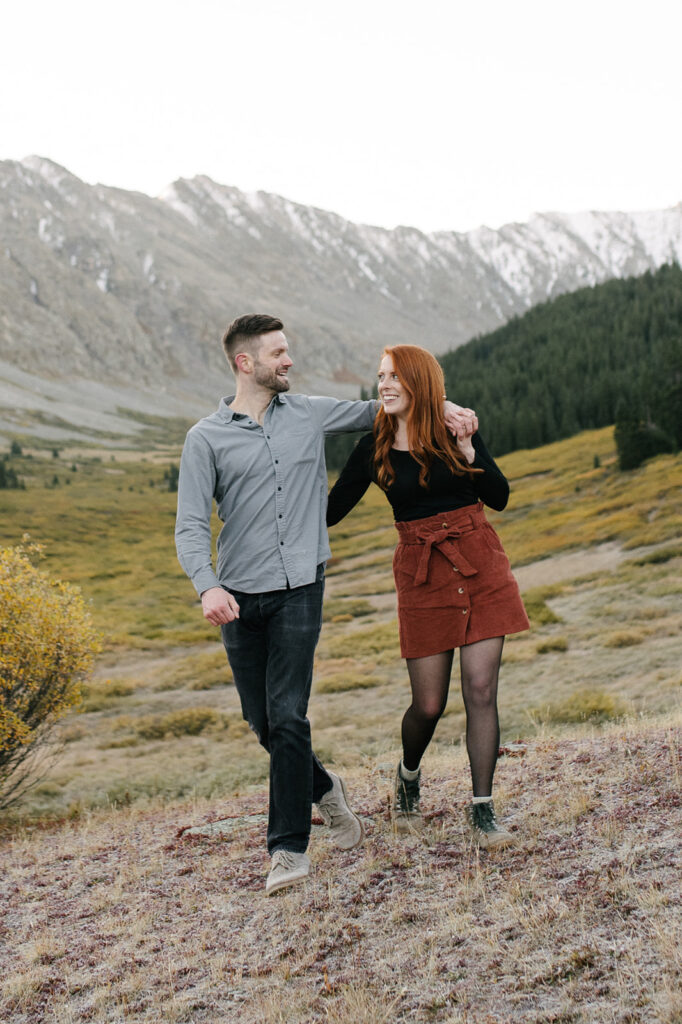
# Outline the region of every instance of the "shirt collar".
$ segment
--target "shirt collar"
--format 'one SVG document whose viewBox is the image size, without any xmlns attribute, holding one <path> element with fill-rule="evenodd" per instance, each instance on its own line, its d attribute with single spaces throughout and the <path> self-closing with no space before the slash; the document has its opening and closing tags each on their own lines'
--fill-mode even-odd
<svg viewBox="0 0 682 1024">
<path fill-rule="evenodd" d="M 217 411 L 221 418 L 227 422 L 232 422 L 235 418 L 235 412 L 229 407 L 236 395 L 230 395 L 225 397 L 221 398 Z M 285 405 L 285 396 L 281 394 L 276 394 L 270 404 L 269 409 L 274 404 L 281 405 Z"/>
</svg>

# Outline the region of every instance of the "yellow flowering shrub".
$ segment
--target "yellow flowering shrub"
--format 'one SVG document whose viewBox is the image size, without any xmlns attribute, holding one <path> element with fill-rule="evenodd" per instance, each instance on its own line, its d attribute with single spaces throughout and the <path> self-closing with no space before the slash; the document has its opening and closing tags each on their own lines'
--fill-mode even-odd
<svg viewBox="0 0 682 1024">
<path fill-rule="evenodd" d="M 6 806 L 20 795 L 35 775 L 39 753 L 47 746 L 54 723 L 80 700 L 80 683 L 91 669 L 94 657 L 101 647 L 79 589 L 69 584 L 51 580 L 31 563 L 31 557 L 42 553 L 38 545 L 0 549 L 0 807 Z"/>
</svg>

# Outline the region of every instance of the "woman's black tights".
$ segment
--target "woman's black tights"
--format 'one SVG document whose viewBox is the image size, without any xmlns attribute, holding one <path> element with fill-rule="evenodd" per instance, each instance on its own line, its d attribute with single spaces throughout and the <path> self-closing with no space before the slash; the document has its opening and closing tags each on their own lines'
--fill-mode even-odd
<svg viewBox="0 0 682 1024">
<path fill-rule="evenodd" d="M 466 741 L 471 771 L 474 797 L 491 795 L 493 777 L 498 753 L 500 733 L 497 706 L 497 687 L 504 637 L 495 637 L 464 646 L 460 650 L 461 687 L 466 713 Z M 447 703 L 454 651 L 450 651 L 427 657 L 407 660 L 412 693 L 412 703 L 405 713 L 402 723 L 403 763 L 408 770 L 416 770 Z"/>
</svg>

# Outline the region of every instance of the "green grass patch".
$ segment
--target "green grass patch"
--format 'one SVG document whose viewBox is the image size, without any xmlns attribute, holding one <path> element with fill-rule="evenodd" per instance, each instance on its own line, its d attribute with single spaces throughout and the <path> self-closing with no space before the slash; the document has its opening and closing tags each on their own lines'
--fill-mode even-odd
<svg viewBox="0 0 682 1024">
<path fill-rule="evenodd" d="M 115 681 L 107 680 L 103 682 L 95 682 L 84 683 L 81 688 L 82 701 L 78 708 L 82 713 L 97 712 L 109 708 L 123 698 L 130 696 L 135 690 L 134 684 L 128 681 Z"/>
<path fill-rule="evenodd" d="M 326 600 L 324 604 L 323 615 L 323 621 L 327 622 L 334 621 L 349 621 L 355 618 L 365 616 L 372 613 L 374 609 L 370 602 L 362 599 L 352 599 L 337 598 Z M 343 619 L 338 617 L 343 616 Z"/>
<path fill-rule="evenodd" d="M 192 736 L 198 735 L 208 728 L 222 728 L 226 726 L 225 717 L 214 709 L 207 707 L 194 707 L 170 712 L 164 715 L 151 715 L 140 718 L 134 723 L 135 732 L 142 738 L 148 740 L 161 740 L 167 737 Z"/>
<path fill-rule="evenodd" d="M 392 622 L 352 631 L 342 636 L 327 639 L 323 644 L 321 653 L 326 653 L 329 657 L 336 658 L 348 657 L 359 658 L 381 655 L 388 653 L 398 659 L 400 658 L 398 643 L 398 634 L 397 623 L 394 619 Z"/>
<path fill-rule="evenodd" d="M 533 716 L 545 722 L 563 724 L 575 724 L 587 722 L 599 723 L 616 720 L 625 716 L 628 712 L 629 708 L 626 702 L 617 697 L 602 691 L 585 689 L 578 691 L 562 701 L 548 704 L 544 707 L 533 709 Z"/>
<path fill-rule="evenodd" d="M 566 638 L 562 636 L 550 637 L 538 643 L 535 648 L 537 654 L 542 654 L 558 652 L 565 652 L 568 648 L 568 642 Z"/>
<path fill-rule="evenodd" d="M 603 646 L 611 648 L 620 648 L 634 646 L 641 644 L 644 638 L 642 634 L 636 631 L 629 630 L 629 631 L 622 630 L 615 631 L 607 635 L 603 640 Z"/>
<path fill-rule="evenodd" d="M 346 673 L 334 673 L 316 680 L 314 692 L 321 694 L 338 693 L 352 690 L 373 688 L 382 684 L 384 680 L 378 677 L 357 672 L 350 672 Z"/>
<path fill-rule="evenodd" d="M 538 587 L 529 589 L 522 594 L 523 602 L 529 618 L 533 624 L 538 625 L 558 623 L 562 621 L 560 617 L 554 613 L 547 603 L 547 598 L 554 596 L 561 591 L 561 587 Z"/>
<path fill-rule="evenodd" d="M 682 556 L 682 544 L 676 544 L 661 548 L 643 555 L 637 558 L 629 559 L 625 564 L 639 566 L 665 563 L 675 558 Z"/>
<path fill-rule="evenodd" d="M 166 690 L 188 689 L 197 691 L 214 689 L 221 686 L 233 684 L 233 676 L 223 647 L 216 645 L 215 649 L 207 651 L 198 651 L 168 662 L 167 668 L 157 677 L 155 689 Z"/>
</svg>

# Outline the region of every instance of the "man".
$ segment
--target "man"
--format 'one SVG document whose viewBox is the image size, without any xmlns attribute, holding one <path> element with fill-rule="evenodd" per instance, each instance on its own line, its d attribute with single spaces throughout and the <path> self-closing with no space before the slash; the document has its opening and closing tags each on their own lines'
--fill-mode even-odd
<svg viewBox="0 0 682 1024">
<path fill-rule="evenodd" d="M 188 432 L 180 464 L 176 542 L 179 560 L 200 595 L 205 619 L 220 628 L 245 718 L 270 756 L 270 788 L 267 844 L 272 862 L 265 889 L 268 895 L 304 879 L 311 869 L 307 853 L 313 801 L 338 847 L 348 851 L 363 842 L 363 825 L 348 805 L 344 781 L 324 768 L 312 751 L 307 709 L 311 689 L 314 654 L 321 626 L 325 563 L 330 554 L 325 522 L 327 482 L 324 452 L 324 434 L 371 429 L 379 403 L 288 394 L 288 372 L 292 364 L 281 320 L 258 314 L 238 317 L 223 336 L 223 346 L 237 383 L 235 395 L 221 400 L 218 411 L 200 421 Z M 223 525 L 217 541 L 217 566 L 213 570 L 210 522 L 213 498 Z M 470 412 L 448 404 L 449 424 L 471 427 Z"/>
</svg>

